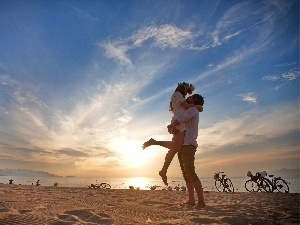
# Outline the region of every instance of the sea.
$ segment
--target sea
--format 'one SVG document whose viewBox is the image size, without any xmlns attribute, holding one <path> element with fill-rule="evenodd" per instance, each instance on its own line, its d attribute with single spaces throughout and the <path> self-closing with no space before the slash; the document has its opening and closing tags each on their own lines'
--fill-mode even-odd
<svg viewBox="0 0 300 225">
<path fill-rule="evenodd" d="M 156 186 L 156 189 L 161 189 L 176 190 L 173 188 L 178 187 L 180 188 L 185 187 L 185 183 L 182 177 L 172 177 L 168 178 L 168 187 L 165 186 L 159 177 L 155 178 L 140 177 L 122 178 L 93 178 L 71 177 L 26 177 L 4 176 L 0 176 L 0 184 L 8 184 L 11 178 L 13 180 L 13 184 L 18 185 L 36 185 L 37 180 L 43 186 L 52 186 L 56 185 L 59 187 L 84 187 L 88 188 L 92 184 L 106 183 L 110 184 L 112 189 L 129 189 L 130 186 L 135 189 L 146 190 L 150 190 L 150 187 Z M 245 182 L 250 179 L 247 177 L 229 177 L 233 184 L 235 192 L 248 192 L 245 188 Z M 215 182 L 213 177 L 203 177 L 205 178 L 200 178 L 204 191 L 213 191 L 218 192 L 214 186 Z M 300 193 L 300 179 L 283 179 L 288 182 L 290 193 Z"/>
</svg>

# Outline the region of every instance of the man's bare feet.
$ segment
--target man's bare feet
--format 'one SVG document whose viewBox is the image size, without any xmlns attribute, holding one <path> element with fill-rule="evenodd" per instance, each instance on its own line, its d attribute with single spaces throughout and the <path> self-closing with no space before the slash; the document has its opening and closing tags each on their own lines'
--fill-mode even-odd
<svg viewBox="0 0 300 225">
<path fill-rule="evenodd" d="M 204 204 L 200 204 L 198 203 L 195 208 L 199 209 L 204 208 L 207 206 Z"/>
<path fill-rule="evenodd" d="M 193 202 L 187 201 L 189 202 L 185 202 L 180 205 L 184 207 L 185 206 L 195 206 L 195 202 Z"/>
<path fill-rule="evenodd" d="M 142 147 L 143 149 L 143 150 L 148 147 L 154 144 L 155 142 L 156 141 L 152 138 L 149 139 L 149 140 L 144 143 Z"/>
<path fill-rule="evenodd" d="M 159 171 L 159 175 L 160 175 L 163 181 L 166 186 L 168 185 L 167 180 L 166 172 L 165 174 L 163 171 Z"/>
</svg>

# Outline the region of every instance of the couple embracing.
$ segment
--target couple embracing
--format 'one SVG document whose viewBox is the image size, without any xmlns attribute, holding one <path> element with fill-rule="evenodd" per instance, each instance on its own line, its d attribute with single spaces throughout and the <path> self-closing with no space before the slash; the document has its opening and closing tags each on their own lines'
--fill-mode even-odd
<svg viewBox="0 0 300 225">
<path fill-rule="evenodd" d="M 194 85 L 183 82 L 184 83 L 179 83 L 171 98 L 170 109 L 174 114 L 172 118 L 171 123 L 167 126 L 168 130 L 173 136 L 172 141 L 158 141 L 151 138 L 143 144 L 143 149 L 144 149 L 152 145 L 159 145 L 169 149 L 169 150 L 165 157 L 165 161 L 163 166 L 159 173 L 165 185 L 168 185 L 167 180 L 167 172 L 168 168 L 171 163 L 174 156 L 177 153 L 181 169 L 188 191 L 189 197 L 188 202 L 184 203 L 185 205 L 195 206 L 194 190 L 196 191 L 198 199 L 197 207 L 201 208 L 205 207 L 202 185 L 195 171 L 195 167 L 194 163 L 196 150 L 198 146 L 197 142 L 198 130 L 199 112 L 203 111 L 204 98 L 198 94 L 192 94 L 195 89 Z M 190 95 L 186 100 L 185 96 L 190 93 Z"/>
</svg>

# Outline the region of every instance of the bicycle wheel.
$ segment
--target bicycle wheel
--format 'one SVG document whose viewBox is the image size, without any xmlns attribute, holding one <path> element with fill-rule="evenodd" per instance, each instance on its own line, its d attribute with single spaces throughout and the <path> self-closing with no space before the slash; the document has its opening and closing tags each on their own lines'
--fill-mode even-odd
<svg viewBox="0 0 300 225">
<path fill-rule="evenodd" d="M 225 189 L 224 187 L 225 192 L 234 192 L 234 187 L 231 180 L 228 178 L 226 179 L 225 179 L 224 183 L 225 187 Z"/>
<path fill-rule="evenodd" d="M 111 189 L 111 188 L 110 184 L 106 183 L 102 183 L 100 184 L 101 188 L 106 189 Z"/>
<path fill-rule="evenodd" d="M 275 187 L 278 192 L 287 193 L 289 193 L 289 187 L 286 181 L 280 178 L 276 179 L 275 183 Z"/>
<path fill-rule="evenodd" d="M 224 188 L 222 183 L 221 179 L 217 179 L 216 181 L 215 179 L 215 185 L 216 189 L 220 192 L 222 192 Z"/>
<path fill-rule="evenodd" d="M 272 192 L 272 184 L 271 186 L 269 182 L 267 179 L 263 178 L 262 179 L 258 181 L 259 187 L 259 191 L 264 192 Z"/>
<path fill-rule="evenodd" d="M 257 182 L 252 180 L 249 180 L 245 182 L 245 187 L 248 192 L 257 192 L 259 188 L 258 184 Z"/>
</svg>

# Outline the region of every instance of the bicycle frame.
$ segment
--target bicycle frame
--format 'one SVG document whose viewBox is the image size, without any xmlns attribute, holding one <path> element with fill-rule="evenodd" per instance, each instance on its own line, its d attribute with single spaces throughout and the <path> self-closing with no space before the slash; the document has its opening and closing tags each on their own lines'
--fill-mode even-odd
<svg viewBox="0 0 300 225">
<path fill-rule="evenodd" d="M 215 181 L 215 186 L 218 191 L 221 192 L 221 185 L 223 190 L 223 192 L 234 192 L 234 188 L 232 183 L 230 179 L 228 178 L 224 178 L 227 176 L 224 174 L 220 177 L 220 173 L 224 173 L 225 172 L 217 172 L 219 173 L 215 173 L 214 177 Z"/>
<path fill-rule="evenodd" d="M 269 175 L 269 177 L 272 177 L 271 180 L 267 178 L 264 178 L 268 183 L 271 187 L 271 192 L 275 192 L 274 191 L 276 188 L 275 181 L 276 183 L 276 177 L 272 176 L 274 175 Z"/>
</svg>

